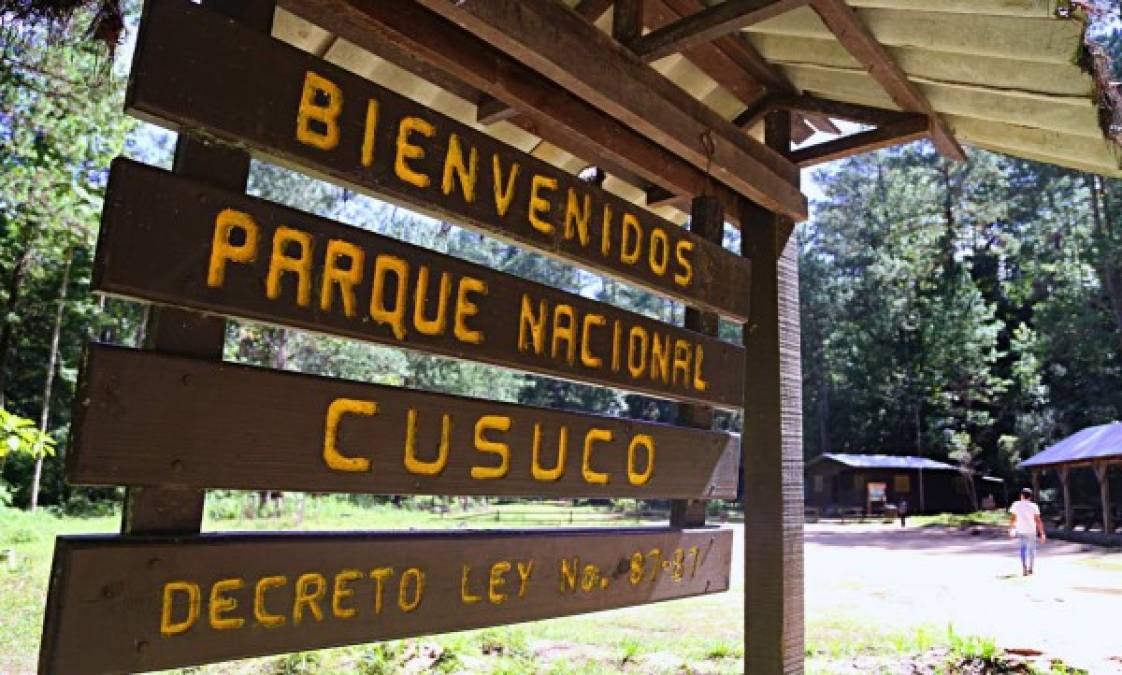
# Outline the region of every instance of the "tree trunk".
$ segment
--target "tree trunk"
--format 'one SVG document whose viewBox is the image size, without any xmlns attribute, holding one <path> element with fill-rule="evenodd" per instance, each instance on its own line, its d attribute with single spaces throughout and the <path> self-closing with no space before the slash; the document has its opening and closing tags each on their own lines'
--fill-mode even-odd
<svg viewBox="0 0 1122 675">
<path fill-rule="evenodd" d="M 1112 317 L 1119 334 L 1122 335 L 1122 268 L 1114 251 L 1115 243 L 1114 225 L 1111 216 L 1107 194 L 1100 178 L 1091 174 L 1085 174 L 1084 179 L 1090 195 L 1094 236 L 1099 241 L 1096 270 L 1112 311 Z"/>
<path fill-rule="evenodd" d="M 5 308 L 5 315 L 2 328 L 0 328 L 0 408 L 5 405 L 6 378 L 9 352 L 15 333 L 15 324 L 9 317 L 15 316 L 18 310 L 23 279 L 25 275 L 33 253 L 33 246 L 26 244 L 13 266 L 9 275 L 7 286 L 7 300 Z"/>
<path fill-rule="evenodd" d="M 61 282 L 55 319 L 52 334 L 44 387 L 40 418 L 40 432 L 46 435 L 49 421 L 51 396 L 58 355 L 61 330 L 68 290 L 70 272 L 73 259 L 73 249 L 68 249 Z M 44 456 L 41 452 L 36 460 L 30 495 L 30 509 L 33 513 L 37 508 Z"/>
</svg>

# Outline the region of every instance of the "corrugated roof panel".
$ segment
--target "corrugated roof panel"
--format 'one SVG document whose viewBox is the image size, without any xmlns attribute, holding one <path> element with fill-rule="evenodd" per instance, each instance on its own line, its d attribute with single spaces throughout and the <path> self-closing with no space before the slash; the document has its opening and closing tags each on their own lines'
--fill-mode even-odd
<svg viewBox="0 0 1122 675">
<path fill-rule="evenodd" d="M 813 461 L 832 460 L 853 468 L 872 469 L 932 470 L 947 471 L 960 471 L 957 467 L 927 458 L 911 456 L 896 456 L 872 454 L 825 453 Z"/>
<path fill-rule="evenodd" d="M 1028 468 L 1062 464 L 1088 462 L 1110 458 L 1122 460 L 1122 421 L 1108 424 L 1088 427 L 1049 447 L 1018 465 L 1022 468 Z"/>
</svg>

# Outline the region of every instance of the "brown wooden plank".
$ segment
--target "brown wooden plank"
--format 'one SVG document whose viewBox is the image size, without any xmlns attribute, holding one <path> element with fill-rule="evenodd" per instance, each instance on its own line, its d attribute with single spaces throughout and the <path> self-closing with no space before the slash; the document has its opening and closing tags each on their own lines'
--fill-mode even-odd
<svg viewBox="0 0 1122 675">
<path fill-rule="evenodd" d="M 67 481 L 77 485 L 114 485 L 389 494 L 437 494 L 544 497 L 735 498 L 740 451 L 729 434 L 631 420 L 594 416 L 199 360 L 154 355 L 127 349 L 93 346 L 83 373 L 84 399 L 76 402 L 74 432 L 67 456 Z M 447 445 L 441 444 L 444 427 L 449 431 Z"/>
<path fill-rule="evenodd" d="M 722 206 L 716 198 L 703 195 L 693 199 L 691 205 L 690 230 L 719 245 L 723 240 L 725 219 Z M 673 526 L 690 527 L 704 525 L 708 505 L 704 499 L 672 500 L 670 521 Z M 713 410 L 710 406 L 680 404 L 677 413 L 677 423 L 683 426 L 710 431 L 714 419 Z M 719 318 L 716 314 L 690 307 L 685 309 L 684 326 L 689 329 L 707 335 L 716 336 L 719 331 Z"/>
<path fill-rule="evenodd" d="M 239 317 L 484 362 L 564 378 L 619 387 L 669 398 L 733 407 L 741 404 L 743 351 L 737 346 L 510 275 L 259 199 L 220 190 L 127 160 L 117 159 L 111 173 L 95 263 L 94 287 L 98 291 L 216 314 Z M 346 280 L 353 263 L 356 279 Z M 334 254 L 326 255 L 331 240 Z M 681 357 L 675 371 L 673 357 Z"/>
<path fill-rule="evenodd" d="M 803 113 L 816 113 L 834 118 L 869 124 L 875 126 L 879 126 L 899 121 L 912 115 L 911 113 L 906 113 L 839 101 L 830 100 L 808 95 L 796 96 L 788 96 L 778 95 L 773 97 L 771 103 L 777 108 Z"/>
<path fill-rule="evenodd" d="M 544 531 L 205 535 L 187 538 L 68 536 L 57 539 L 39 673 L 72 675 L 145 671 L 520 622 L 643 604 L 724 591 L 729 587 L 732 531 L 717 529 L 606 529 Z"/>
<path fill-rule="evenodd" d="M 746 196 L 801 221 L 806 218 L 806 200 L 795 186 L 797 170 L 784 159 L 735 128 L 731 123 L 641 61 L 633 53 L 553 0 L 493 0 L 463 3 L 451 0 L 416 0 L 524 63 L 700 168 L 708 169 L 716 180 Z M 572 54 L 582 54 L 584 58 L 572 58 Z"/>
<path fill-rule="evenodd" d="M 901 144 L 928 137 L 929 133 L 929 117 L 922 115 L 915 115 L 868 131 L 860 132 L 834 140 L 816 144 L 793 151 L 789 155 L 793 162 L 803 168 L 883 148 Z"/>
<path fill-rule="evenodd" d="M 582 180 L 363 79 L 281 43 L 245 31 L 180 0 L 156 0 L 140 33 L 128 101 L 133 112 L 182 128 L 201 130 L 287 163 L 297 165 L 341 183 L 405 203 L 414 208 L 487 231 L 667 295 L 699 304 L 742 321 L 748 314 L 746 300 L 736 290 L 748 282 L 751 266 L 679 227 Z M 642 250 L 634 265 L 620 260 L 618 238 L 623 217 L 638 219 L 644 248 L 665 234 L 673 252 L 681 248 L 696 269 L 708 269 L 721 284 L 652 269 L 650 250 Z M 327 82 L 312 80 L 319 86 L 336 86 L 343 107 L 338 117 L 338 140 L 327 151 L 326 128 L 312 118 L 304 142 L 297 138 L 297 117 L 309 71 Z M 442 178 L 455 134 L 466 167 L 473 147 L 477 153 L 477 172 L 472 199 L 465 198 L 462 179 L 455 172 L 446 187 Z M 370 99 L 378 102 L 371 166 L 362 164 Z M 573 215 L 582 216 L 588 201 L 587 237 L 577 236 L 577 227 L 565 227 L 569 191 L 574 192 Z M 400 123 L 415 116 L 434 126 L 431 139 L 415 129 L 399 144 Z M 543 183 L 538 192 L 548 200 L 537 226 L 529 217 L 535 177 Z M 404 174 L 396 165 L 398 145 L 424 157 L 406 158 Z M 509 205 L 502 204 L 514 163 L 518 164 Z M 603 253 L 604 216 L 610 210 L 608 255 Z M 222 94 L 215 99 L 216 82 L 222 82 Z M 323 107 L 307 106 L 313 117 Z M 214 44 L 205 51 L 196 48 L 201 43 Z"/>
<path fill-rule="evenodd" d="M 643 7 L 643 0 L 615 0 L 613 4 L 612 37 L 619 42 L 626 44 L 642 36 L 644 26 Z"/>
<path fill-rule="evenodd" d="M 742 253 L 754 259 L 753 316 L 743 335 L 747 353 L 743 447 L 752 451 L 752 466 L 745 465 L 743 474 L 745 523 L 745 673 L 802 673 L 804 652 L 803 507 L 803 468 L 797 242 L 790 237 L 792 223 L 750 202 L 743 203 Z M 786 150 L 790 146 L 789 114 L 776 111 L 765 121 L 765 139 L 775 149 Z"/>
<path fill-rule="evenodd" d="M 811 0 L 811 6 L 844 47 L 884 89 L 897 105 L 907 112 L 922 113 L 930 118 L 931 140 L 941 154 L 948 158 L 960 161 L 965 161 L 965 153 L 949 129 L 916 86 L 911 82 L 886 49 L 861 21 L 855 11 L 842 0 Z"/>
<path fill-rule="evenodd" d="M 653 61 L 698 45 L 708 43 L 719 37 L 733 33 L 743 28 L 766 20 L 806 4 L 807 0 L 727 0 L 721 3 L 704 8 L 671 24 L 650 32 L 627 45 L 644 60 Z"/>
</svg>

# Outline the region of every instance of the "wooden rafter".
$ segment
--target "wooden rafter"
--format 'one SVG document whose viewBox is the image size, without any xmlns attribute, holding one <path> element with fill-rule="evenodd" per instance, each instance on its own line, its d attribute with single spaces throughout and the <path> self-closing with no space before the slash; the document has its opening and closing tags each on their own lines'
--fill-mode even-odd
<svg viewBox="0 0 1122 675">
<path fill-rule="evenodd" d="M 531 133 L 636 185 L 655 185 L 682 194 L 711 193 L 729 201 L 736 198 L 731 189 L 710 180 L 704 172 L 574 96 L 558 89 L 556 84 L 413 2 L 385 3 L 372 0 L 280 0 L 284 8 L 403 68 L 405 62 L 440 80 L 459 81 L 459 88 L 504 97 L 524 112 L 514 121 Z M 392 60 L 405 54 L 409 58 L 400 63 Z"/>
<path fill-rule="evenodd" d="M 929 118 L 921 114 L 913 114 L 905 118 L 868 131 L 817 144 L 791 152 L 789 158 L 802 168 L 916 140 L 927 137 L 929 133 Z"/>
<path fill-rule="evenodd" d="M 487 125 L 514 118 L 519 112 L 497 99 L 489 95 L 485 95 L 476 102 L 481 114 L 477 114 L 477 121 L 482 124 Z M 596 22 L 607 10 L 613 6 L 613 0 L 579 0 L 572 10 L 590 22 Z"/>
<path fill-rule="evenodd" d="M 910 115 L 908 113 L 820 98 L 814 96 L 805 95 L 801 96 L 776 96 L 771 98 L 770 102 L 773 107 L 801 113 L 815 113 L 835 118 L 876 126 L 892 123 Z"/>
<path fill-rule="evenodd" d="M 629 45 L 633 51 L 646 61 L 652 61 L 700 44 L 706 43 L 805 4 L 808 0 L 728 0 L 691 14 L 673 23 L 635 39 Z"/>
<path fill-rule="evenodd" d="M 801 221 L 806 217 L 806 200 L 795 184 L 799 172 L 783 156 L 742 133 L 728 121 L 644 63 L 630 51 L 554 0 L 415 0 L 506 53 L 512 59 L 525 64 L 665 148 L 711 174 L 714 180 L 767 207 Z"/>
<path fill-rule="evenodd" d="M 896 104 L 905 111 L 927 115 L 930 119 L 931 139 L 940 153 L 949 158 L 961 161 L 965 159 L 965 153 L 945 124 L 932 107 L 929 102 L 895 62 L 885 47 L 881 45 L 852 9 L 842 0 L 811 0 L 811 6 L 842 45 L 869 73 L 884 89 Z"/>
</svg>

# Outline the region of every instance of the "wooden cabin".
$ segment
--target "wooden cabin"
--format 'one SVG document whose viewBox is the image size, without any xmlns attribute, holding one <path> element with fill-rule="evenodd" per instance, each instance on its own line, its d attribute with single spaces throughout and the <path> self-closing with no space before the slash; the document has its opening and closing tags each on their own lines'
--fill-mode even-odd
<svg viewBox="0 0 1122 675">
<path fill-rule="evenodd" d="M 882 514 L 886 505 L 898 505 L 906 500 L 909 513 L 969 512 L 974 509 L 968 483 L 973 478 L 958 467 L 924 457 L 830 453 L 825 453 L 807 463 L 805 485 L 806 505 L 825 515 L 852 513 L 858 509 L 867 514 Z"/>
</svg>

